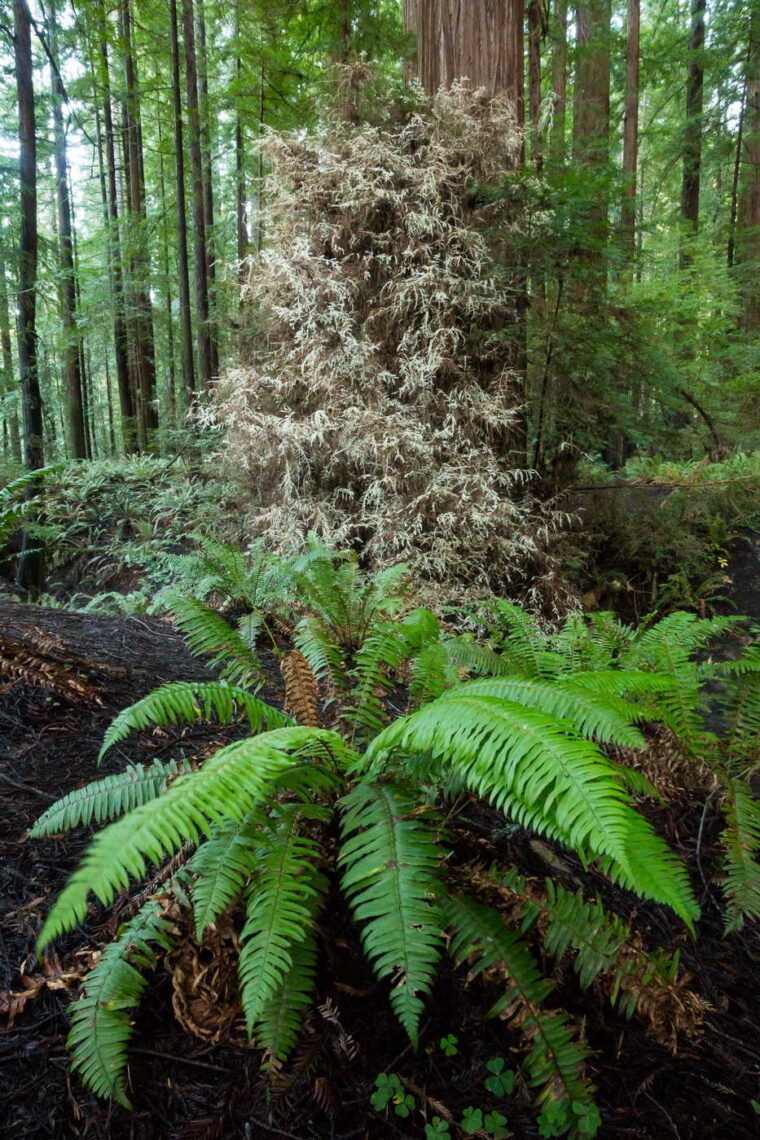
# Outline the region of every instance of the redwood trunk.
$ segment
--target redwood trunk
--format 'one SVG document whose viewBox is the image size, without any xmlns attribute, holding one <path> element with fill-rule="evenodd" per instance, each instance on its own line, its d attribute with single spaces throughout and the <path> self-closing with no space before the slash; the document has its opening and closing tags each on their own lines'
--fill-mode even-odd
<svg viewBox="0 0 760 1140">
<path fill-rule="evenodd" d="M 746 195 L 745 219 L 747 227 L 743 253 L 749 268 L 744 300 L 744 320 L 746 331 L 756 333 L 760 327 L 760 283 L 758 279 L 758 266 L 760 262 L 760 0 L 753 0 L 750 27 L 750 38 L 747 69 L 746 126 L 745 152 L 748 171 Z"/>
<path fill-rule="evenodd" d="M 58 68 L 51 65 L 51 87 L 54 139 L 54 155 L 60 272 L 59 290 L 63 336 L 63 366 L 66 412 L 65 416 L 70 453 L 73 459 L 88 458 L 83 387 L 81 336 L 77 320 L 77 295 L 72 228 L 72 214 L 69 194 L 66 138 L 62 107 L 64 93 Z M 56 58 L 55 13 L 54 8 L 51 12 L 51 54 Z"/>
<path fill-rule="evenodd" d="M 22 396 L 23 432 L 23 462 L 30 471 L 44 466 L 43 413 L 39 382 L 36 325 L 36 295 L 38 257 L 36 150 L 36 130 L 31 41 L 31 17 L 26 0 L 14 0 L 14 47 L 19 129 L 20 210 L 21 214 L 20 239 L 18 310 L 18 354 Z M 44 557 L 37 542 L 24 532 L 17 576 L 18 584 L 22 589 L 36 591 L 41 590 L 44 580 Z"/>
<path fill-rule="evenodd" d="M 523 43 L 524 0 L 405 0 L 404 11 L 407 30 L 417 33 L 417 74 L 426 91 L 433 94 L 442 86 L 449 86 L 457 79 L 468 78 L 474 87 L 508 94 L 514 105 L 518 123 L 524 123 L 524 78 Z"/>
<path fill-rule="evenodd" d="M 170 16 L 172 79 L 172 92 L 174 120 L 175 181 L 177 224 L 178 286 L 180 317 L 180 336 L 182 348 L 182 370 L 184 399 L 186 404 L 195 389 L 192 324 L 189 275 L 184 149 L 181 92 L 177 0 L 170 0 Z"/>
<path fill-rule="evenodd" d="M 703 120 L 704 78 L 703 55 L 705 36 L 705 20 L 706 0 L 692 0 L 686 95 L 686 119 L 683 138 L 683 165 L 681 199 L 681 211 L 688 237 L 698 232 Z M 682 267 L 689 263 L 688 252 L 684 250 L 681 256 Z"/>
<path fill-rule="evenodd" d="M 201 389 L 206 391 L 211 385 L 213 356 L 210 323 L 206 229 L 204 204 L 203 167 L 195 40 L 193 0 L 183 0 L 183 16 L 188 134 L 192 183 L 192 209 L 195 295 L 196 299 L 198 354 L 198 370 Z"/>
<path fill-rule="evenodd" d="M 633 264 L 636 246 L 636 205 L 638 149 L 639 91 L 640 0 L 628 0 L 627 65 L 624 119 L 623 164 L 625 183 L 621 214 L 621 232 L 624 259 L 629 267 Z"/>
</svg>

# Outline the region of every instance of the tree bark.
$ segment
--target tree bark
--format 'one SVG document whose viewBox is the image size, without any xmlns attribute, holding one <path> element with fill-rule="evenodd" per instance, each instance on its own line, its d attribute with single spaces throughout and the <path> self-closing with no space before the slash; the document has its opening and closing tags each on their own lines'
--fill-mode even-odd
<svg viewBox="0 0 760 1140">
<path fill-rule="evenodd" d="M 136 451 L 137 441 L 135 401 L 129 366 L 128 341 L 119 216 L 116 157 L 109 64 L 106 15 L 105 8 L 101 0 L 98 6 L 99 34 L 99 68 L 102 91 L 103 118 L 105 149 L 106 203 L 108 230 L 108 253 L 113 302 L 113 340 L 120 413 L 122 443 L 126 455 Z"/>
<path fill-rule="evenodd" d="M 150 258 L 147 241 L 147 218 L 145 202 L 145 183 L 138 81 L 133 42 L 131 0 L 122 0 L 120 8 L 120 24 L 126 89 L 123 107 L 127 164 L 127 196 L 132 234 L 130 262 L 134 312 L 132 350 L 138 399 L 138 428 L 142 445 L 148 447 L 157 427 L 155 352 L 150 285 Z"/>
<path fill-rule="evenodd" d="M 210 324 L 207 249 L 203 181 L 203 167 L 196 56 L 193 0 L 182 0 L 183 15 L 188 135 L 192 184 L 192 210 L 195 296 L 196 300 L 198 355 L 198 372 L 201 390 L 206 391 L 211 386 L 213 357 Z"/>
<path fill-rule="evenodd" d="M 180 319 L 180 335 L 182 351 L 182 370 L 184 403 L 188 403 L 195 389 L 195 376 L 189 274 L 184 149 L 181 90 L 177 0 L 170 0 L 170 18 L 173 118 L 175 162 L 175 184 L 177 223 L 178 288 Z"/>
<path fill-rule="evenodd" d="M 621 235 L 624 261 L 629 270 L 633 265 L 636 248 L 636 209 L 638 145 L 640 21 L 640 0 L 629 0 L 628 13 L 626 78 L 623 149 L 623 167 L 625 183 L 621 208 Z"/>
<path fill-rule="evenodd" d="M 587 229 L 588 240 L 587 259 L 590 272 L 604 277 L 604 251 L 606 243 L 608 206 L 606 173 L 609 157 L 610 71 L 610 0 L 581 0 L 576 7 L 576 71 L 574 93 L 573 136 L 573 159 L 593 178 L 599 178 L 598 185 L 588 187 L 589 203 Z"/>
<path fill-rule="evenodd" d="M 16 382 L 14 372 L 9 302 L 5 262 L 2 246 L 0 246 L 0 350 L 2 361 L 3 382 L 2 393 L 6 401 L 4 415 L 5 440 L 8 446 L 10 455 L 16 460 L 20 462 L 22 458 L 21 449 L 21 439 L 18 414 L 16 408 Z"/>
<path fill-rule="evenodd" d="M 214 233 L 214 204 L 211 119 L 209 99 L 207 54 L 206 49 L 206 33 L 203 0 L 196 0 L 197 49 L 199 121 L 201 142 L 203 199 L 206 245 L 206 254 L 209 312 L 209 328 L 212 377 L 218 375 L 219 367 L 218 340 L 218 326 L 215 319 L 216 303 L 216 263 Z"/>
<path fill-rule="evenodd" d="M 538 135 L 541 105 L 541 49 L 546 33 L 545 11 L 542 0 L 528 0 L 527 14 L 528 18 L 528 61 L 529 118 L 531 130 L 531 144 L 532 156 L 536 169 L 540 172 L 543 161 Z"/>
<path fill-rule="evenodd" d="M 404 0 L 404 13 L 407 30 L 417 33 L 417 58 L 416 73 L 426 91 L 433 95 L 441 86 L 448 87 L 457 79 L 468 78 L 475 88 L 483 87 L 493 92 L 507 93 L 513 103 L 518 124 L 524 123 L 524 91 L 523 34 L 524 0 Z"/>
<path fill-rule="evenodd" d="M 19 128 L 19 161 L 21 208 L 18 309 L 18 354 L 22 396 L 23 434 L 23 462 L 30 471 L 44 466 L 43 411 L 39 382 L 36 324 L 38 250 L 35 101 L 33 79 L 33 61 L 31 45 L 31 17 L 26 0 L 14 0 L 14 49 Z M 25 530 L 22 539 L 22 548 L 17 574 L 19 588 L 30 591 L 39 591 L 44 583 L 44 552 Z"/>
<path fill-rule="evenodd" d="M 73 459 L 83 459 L 88 457 L 85 420 L 82 365 L 82 340 L 77 318 L 77 296 L 72 229 L 72 214 L 69 194 L 66 137 L 62 108 L 64 93 L 57 65 L 56 8 L 51 4 L 50 15 L 50 49 L 57 66 L 51 66 L 51 88 L 54 140 L 54 156 L 60 271 L 59 291 L 63 337 L 63 366 L 67 433 L 70 454 Z"/>
<path fill-rule="evenodd" d="M 686 118 L 683 136 L 683 157 L 681 203 L 681 212 L 685 227 L 686 241 L 698 232 L 703 120 L 703 100 L 704 76 L 703 53 L 705 38 L 705 20 L 706 0 L 692 0 L 686 92 Z M 688 249 L 682 248 L 680 259 L 682 268 L 689 264 L 690 259 Z"/>
<path fill-rule="evenodd" d="M 556 0 L 553 10 L 551 29 L 551 74 L 553 109 L 550 139 L 550 154 L 553 162 L 563 162 L 565 157 L 566 112 L 567 104 L 567 58 L 568 54 L 567 35 L 568 14 L 567 9 L 567 0 Z"/>
<path fill-rule="evenodd" d="M 745 209 L 746 232 L 743 247 L 743 258 L 749 269 L 744 291 L 744 327 L 747 332 L 754 333 L 760 329 L 760 283 L 758 279 L 758 266 L 760 262 L 760 0 L 753 0 L 751 14 L 748 59 L 747 63 L 746 134 L 745 150 L 748 172 Z"/>
</svg>

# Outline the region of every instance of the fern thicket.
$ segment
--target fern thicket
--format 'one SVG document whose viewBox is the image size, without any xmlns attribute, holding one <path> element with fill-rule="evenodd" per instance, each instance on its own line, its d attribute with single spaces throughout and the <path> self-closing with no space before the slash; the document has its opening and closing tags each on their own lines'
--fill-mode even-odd
<svg viewBox="0 0 760 1140">
<path fill-rule="evenodd" d="M 252 736 L 222 748 L 190 772 L 159 765 L 128 771 L 73 794 L 44 814 L 34 834 L 126 814 L 100 831 L 48 917 L 40 937 L 40 948 L 85 918 L 91 893 L 104 904 L 188 844 L 196 849 L 168 888 L 192 912 L 197 938 L 242 900 L 246 912 L 239 933 L 241 1001 L 249 1031 L 273 1067 L 287 1059 L 315 984 L 320 914 L 325 892 L 341 889 L 360 930 L 363 947 L 413 1043 L 444 946 L 476 972 L 499 978 L 504 991 L 493 1011 L 511 1023 L 526 1043 L 525 1072 L 540 1097 L 563 1101 L 573 1133 L 593 1134 L 592 1090 L 584 1071 L 587 1050 L 562 1011 L 551 1007 L 551 984 L 542 976 L 524 938 L 534 928 L 556 955 L 572 953 L 582 985 L 601 978 L 624 1013 L 641 1006 L 643 992 L 655 1006 L 676 983 L 677 959 L 635 952 L 632 932 L 594 903 L 549 886 L 540 902 L 523 897 L 518 908 L 522 934 L 506 926 L 499 912 L 450 891 L 442 807 L 445 787 L 457 787 L 488 802 L 517 824 L 562 843 L 639 896 L 667 905 L 692 929 L 700 913 L 683 866 L 635 806 L 635 796 L 655 794 L 651 783 L 604 751 L 612 745 L 641 750 L 647 721 L 679 715 L 692 741 L 708 739 L 678 693 L 695 679 L 692 658 L 669 658 L 681 673 L 666 675 L 653 630 L 636 658 L 638 634 L 610 621 L 575 619 L 553 635 L 511 604 L 498 602 L 500 626 L 488 647 L 449 633 L 429 610 L 402 611 L 403 568 L 366 581 L 353 558 L 339 558 L 316 543 L 282 575 L 295 592 L 288 603 L 294 623 L 291 658 L 309 681 L 308 721 L 320 717 L 333 728 L 296 724 L 253 694 L 259 664 L 255 644 L 195 597 L 175 604 L 178 621 L 195 651 L 210 654 L 221 668 L 221 682 L 164 686 L 120 714 L 105 737 L 104 750 L 136 729 L 247 717 Z M 78 1019 L 77 1050 L 79 1072 L 99 1094 L 122 1096 L 128 1024 Z M 753 803 L 736 784 L 727 846 L 736 859 L 727 885 L 740 915 L 756 913 L 755 866 L 742 844 L 758 845 L 758 820 Z M 108 987 L 108 1001 L 131 1011 L 141 991 L 130 942 L 104 956 L 96 984 Z M 755 672 L 737 667 L 726 683 L 755 685 Z M 685 622 L 690 646 L 705 645 L 706 631 Z M 102 1052 L 105 1031 L 108 1065 L 83 1060 Z M 754 712 L 743 711 L 740 723 L 750 727 Z M 406 700 L 405 716 L 394 713 L 397 700 Z"/>
</svg>

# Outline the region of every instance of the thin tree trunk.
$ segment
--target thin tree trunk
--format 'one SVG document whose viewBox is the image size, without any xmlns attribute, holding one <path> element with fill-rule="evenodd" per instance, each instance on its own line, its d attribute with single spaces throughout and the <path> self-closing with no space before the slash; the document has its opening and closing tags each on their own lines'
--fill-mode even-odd
<svg viewBox="0 0 760 1140">
<path fill-rule="evenodd" d="M 626 88 L 625 97 L 623 152 L 623 167 L 625 182 L 621 211 L 621 235 L 624 260 L 630 271 L 634 261 L 636 246 L 636 205 L 638 149 L 639 91 L 640 12 L 640 0 L 629 0 L 628 9 Z"/>
<path fill-rule="evenodd" d="M 552 52 L 551 57 L 551 71 L 553 110 L 550 140 L 550 153 L 553 162 L 563 162 L 565 157 L 566 112 L 567 106 L 567 59 L 568 55 L 567 34 L 568 15 L 567 10 L 567 0 L 556 0 L 553 9 L 553 21 L 551 25 Z"/>
<path fill-rule="evenodd" d="M 246 213 L 247 192 L 245 162 L 245 139 L 240 104 L 240 88 L 242 77 L 242 61 L 239 56 L 236 60 L 236 74 L 238 89 L 238 96 L 236 112 L 235 141 L 236 189 L 236 249 L 239 268 L 238 277 L 240 286 L 244 283 L 246 270 L 244 264 L 249 251 L 250 239 L 248 231 Z"/>
<path fill-rule="evenodd" d="M 86 433 L 83 386 L 81 340 L 77 317 L 77 300 L 72 231 L 72 214 L 69 194 L 66 140 L 62 106 L 64 94 L 60 76 L 57 66 L 50 66 L 54 141 L 54 155 L 60 271 L 59 292 L 63 333 L 63 365 L 67 434 L 71 457 L 75 459 L 87 459 L 88 451 Z M 54 61 L 57 56 L 56 16 L 55 6 L 50 7 L 50 49 Z"/>
<path fill-rule="evenodd" d="M 192 185 L 192 208 L 195 294 L 196 298 L 198 352 L 198 372 L 201 389 L 205 392 L 211 385 L 213 356 L 210 324 L 207 249 L 204 200 L 202 144 L 201 137 L 195 39 L 193 0 L 183 0 L 183 16 L 189 149 L 190 153 Z"/>
<path fill-rule="evenodd" d="M 169 236 L 167 222 L 168 212 L 166 202 L 166 195 L 161 115 L 159 113 L 157 121 L 159 160 L 159 187 L 161 206 L 162 227 L 161 258 L 163 283 L 166 311 L 168 370 L 168 382 L 166 390 L 166 407 L 168 423 L 174 427 L 176 410 L 176 381 L 173 300 L 171 285 L 171 276 L 169 254 Z"/>
<path fill-rule="evenodd" d="M 728 235 L 726 256 L 728 270 L 732 269 L 734 264 L 736 248 L 736 229 L 738 213 L 739 189 L 742 161 L 744 125 L 747 106 L 747 87 L 746 82 L 743 91 L 737 129 L 729 212 Z"/>
<path fill-rule="evenodd" d="M 746 235 L 743 244 L 743 257 L 749 268 L 744 294 L 744 327 L 747 332 L 754 333 L 760 329 L 760 283 L 758 279 L 758 266 L 760 262 L 760 0 L 753 0 L 751 13 L 747 76 L 746 138 L 745 150 L 749 177 L 747 186 L 745 210 Z"/>
<path fill-rule="evenodd" d="M 128 156 L 127 173 L 128 177 L 127 188 L 130 218 L 132 225 L 132 257 L 134 312 L 134 337 L 132 346 L 139 399 L 138 412 L 140 433 L 145 446 L 149 446 L 153 432 L 157 429 L 155 351 L 150 293 L 150 260 L 147 243 L 147 219 L 145 201 L 145 184 L 138 82 L 133 43 L 131 0 L 122 0 L 120 11 L 121 33 L 126 85 L 126 95 L 123 106 L 126 135 L 125 144 Z"/>
<path fill-rule="evenodd" d="M 23 437 L 23 462 L 30 471 L 44 466 L 43 411 L 39 381 L 36 326 L 36 298 L 38 254 L 35 102 L 33 80 L 33 62 L 31 44 L 31 17 L 26 0 L 14 0 L 14 51 L 19 123 L 19 162 L 21 211 L 18 310 L 18 348 L 24 430 Z M 44 554 L 37 541 L 24 531 L 17 575 L 18 587 L 33 592 L 40 591 L 44 583 Z"/>
<path fill-rule="evenodd" d="M 4 422 L 11 456 L 20 463 L 22 458 L 21 449 L 21 439 L 18 414 L 15 407 L 16 395 L 16 384 L 14 372 L 10 314 L 5 263 L 2 247 L 0 244 L 0 352 L 2 357 L 3 379 L 3 393 L 7 402 L 5 406 L 7 410 Z"/>
<path fill-rule="evenodd" d="M 211 124 L 208 82 L 208 68 L 206 46 L 206 33 L 203 0 L 196 0 L 198 92 L 199 118 L 201 141 L 203 199 L 206 244 L 206 253 L 209 313 L 209 329 L 212 377 L 218 375 L 219 367 L 218 340 L 218 327 L 215 319 L 216 301 L 215 293 L 216 273 L 216 263 L 214 233 L 214 204 Z"/>
<path fill-rule="evenodd" d="M 181 90 L 177 0 L 170 0 L 170 19 L 173 117 L 175 164 L 175 185 L 177 226 L 178 290 L 180 317 L 180 335 L 182 356 L 183 401 L 188 404 L 195 389 L 195 375 L 189 274 L 184 149 Z"/>
<path fill-rule="evenodd" d="M 113 302 L 113 333 L 115 361 L 120 412 L 122 442 L 126 455 L 135 452 L 137 443 L 136 412 L 129 366 L 128 339 L 120 233 L 116 159 L 108 51 L 106 14 L 102 1 L 97 9 L 100 26 L 99 46 L 106 156 L 105 168 L 107 192 L 106 205 L 109 241 L 108 252 Z"/>
<path fill-rule="evenodd" d="M 699 224 L 699 209 L 703 121 L 704 77 L 703 54 L 705 38 L 705 20 L 706 0 L 692 0 L 686 94 L 686 118 L 683 137 L 683 159 L 681 201 L 681 212 L 686 232 L 686 241 L 697 233 Z M 682 268 L 687 266 L 690 260 L 688 249 L 682 248 L 680 262 Z"/>
<path fill-rule="evenodd" d="M 529 118 L 532 135 L 531 147 L 533 162 L 540 173 L 543 161 L 538 135 L 541 105 L 541 48 L 546 32 L 544 8 L 540 0 L 528 0 L 527 12 L 528 20 L 528 62 Z"/>
</svg>

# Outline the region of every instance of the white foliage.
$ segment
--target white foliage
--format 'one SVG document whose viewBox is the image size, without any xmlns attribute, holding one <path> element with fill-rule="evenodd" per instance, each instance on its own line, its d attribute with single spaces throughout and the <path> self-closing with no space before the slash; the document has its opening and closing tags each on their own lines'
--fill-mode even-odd
<svg viewBox="0 0 760 1140">
<path fill-rule="evenodd" d="M 256 499 L 256 528 L 278 546 L 296 545 L 310 529 L 338 546 L 359 542 L 374 565 L 409 560 L 419 577 L 453 586 L 503 588 L 541 559 L 553 521 L 546 511 L 539 521 L 523 487 L 529 474 L 516 468 L 513 454 L 521 398 L 512 364 L 516 347 L 502 331 L 516 323 L 515 296 L 509 285 L 509 230 L 521 222 L 479 190 L 513 166 L 521 143 L 507 102 L 461 84 L 429 101 L 417 93 L 417 110 L 382 125 L 333 120 L 317 136 L 270 135 L 266 145 L 272 169 L 265 192 L 267 249 L 250 264 L 246 296 L 263 327 L 252 360 L 223 376 L 211 414 L 225 429 L 229 459 L 244 472 Z"/>
</svg>

